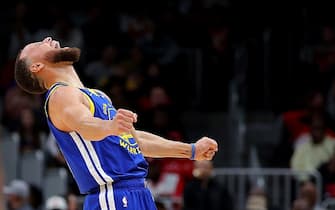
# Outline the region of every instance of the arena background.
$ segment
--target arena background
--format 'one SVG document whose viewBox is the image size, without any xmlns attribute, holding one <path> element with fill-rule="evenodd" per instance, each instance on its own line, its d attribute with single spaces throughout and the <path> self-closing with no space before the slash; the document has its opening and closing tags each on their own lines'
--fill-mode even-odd
<svg viewBox="0 0 335 210">
<path fill-rule="evenodd" d="M 128 108 L 138 113 L 139 117 L 137 128 L 147 130 L 175 140 L 191 142 L 202 136 L 209 136 L 218 140 L 219 150 L 213 161 L 213 179 L 218 183 L 216 188 L 197 189 L 193 182 L 194 162 L 186 160 L 166 159 L 148 159 L 151 165 L 148 180 L 160 208 L 169 210 L 192 209 L 242 209 L 305 209 L 335 209 L 335 156 L 333 147 L 335 134 L 335 85 L 334 81 L 335 61 L 335 47 L 334 8 L 329 4 L 302 4 L 298 6 L 290 6 L 281 2 L 251 2 L 222 0 L 110 1 L 101 0 L 92 2 L 70 1 L 16 1 L 6 2 L 0 9 L 0 110 L 1 124 L 0 147 L 5 186 L 15 179 L 25 180 L 30 186 L 30 205 L 35 209 L 47 209 L 44 204 L 53 194 L 65 198 L 70 210 L 81 208 L 83 197 L 79 193 L 47 127 L 43 111 L 43 96 L 29 96 L 16 87 L 13 77 L 13 68 L 16 55 L 25 44 L 51 36 L 65 46 L 75 46 L 82 49 L 82 58 L 75 66 L 79 75 L 88 87 L 102 89 L 110 96 L 116 107 Z M 321 135 L 321 143 L 311 143 L 309 150 L 300 149 L 300 158 L 293 158 L 299 147 L 309 142 L 316 131 Z M 186 198 L 193 198 L 196 207 L 185 206 Z M 219 199 L 213 197 L 213 192 L 219 195 Z M 203 194 L 191 194 L 200 190 Z M 327 153 L 327 158 L 319 157 Z"/>
</svg>

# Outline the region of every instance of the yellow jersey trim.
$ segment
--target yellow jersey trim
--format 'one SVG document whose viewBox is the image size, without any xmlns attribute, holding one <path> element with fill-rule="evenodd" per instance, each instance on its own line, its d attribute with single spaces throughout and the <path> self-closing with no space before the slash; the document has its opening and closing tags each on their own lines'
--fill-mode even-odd
<svg viewBox="0 0 335 210">
<path fill-rule="evenodd" d="M 95 107 L 94 103 L 90 97 L 85 93 L 83 91 L 83 93 L 86 97 L 89 103 L 89 107 L 90 111 L 92 114 L 93 116 L 95 112 Z"/>
<path fill-rule="evenodd" d="M 48 88 L 52 90 L 50 91 L 48 96 L 45 101 L 44 108 L 45 115 L 46 115 L 48 119 L 49 117 L 47 107 L 47 105 L 49 101 L 50 96 L 51 96 L 58 87 L 62 86 L 62 84 L 56 83 L 50 87 L 51 88 Z"/>
</svg>

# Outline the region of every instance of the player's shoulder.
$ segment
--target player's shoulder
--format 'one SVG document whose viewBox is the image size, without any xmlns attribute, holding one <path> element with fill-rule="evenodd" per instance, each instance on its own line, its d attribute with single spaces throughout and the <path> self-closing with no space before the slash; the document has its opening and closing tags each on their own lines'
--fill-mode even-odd
<svg viewBox="0 0 335 210">
<path fill-rule="evenodd" d="M 111 102 L 111 100 L 109 96 L 104 92 L 102 90 L 96 89 L 90 89 L 92 90 L 96 93 L 102 96 Z"/>
<path fill-rule="evenodd" d="M 71 100 L 69 101 L 73 101 L 82 97 L 81 91 L 77 88 L 72 86 L 67 86 L 63 85 L 56 88 L 51 92 L 49 97 L 49 101 L 55 103 L 61 103 Z"/>
</svg>

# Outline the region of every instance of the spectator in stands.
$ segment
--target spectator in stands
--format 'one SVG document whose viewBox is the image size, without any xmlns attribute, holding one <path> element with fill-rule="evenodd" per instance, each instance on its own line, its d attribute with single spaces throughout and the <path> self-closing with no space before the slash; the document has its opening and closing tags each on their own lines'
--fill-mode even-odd
<svg viewBox="0 0 335 210">
<path fill-rule="evenodd" d="M 210 161 L 196 161 L 193 173 L 194 178 L 186 184 L 184 192 L 184 210 L 230 210 L 234 209 L 231 196 L 226 189 L 216 179 L 213 175 L 213 163 Z"/>
<path fill-rule="evenodd" d="M 158 63 L 152 62 L 147 66 L 145 71 L 144 74 L 144 79 L 143 83 L 146 89 L 147 89 L 154 86 L 158 84 L 166 84 L 166 80 L 167 81 L 163 72 L 160 65 Z"/>
<path fill-rule="evenodd" d="M 157 133 L 161 133 L 165 136 L 169 135 L 169 132 L 174 131 L 179 132 L 178 141 L 179 140 L 181 140 L 180 135 L 182 135 L 179 131 L 177 123 L 175 117 L 173 116 L 173 112 L 170 108 L 170 107 L 163 105 L 159 105 L 159 106 L 152 108 L 147 114 L 146 118 L 144 118 L 144 119 L 148 118 L 147 127 L 149 129 L 153 132 Z"/>
<path fill-rule="evenodd" d="M 18 129 L 18 123 L 20 120 L 21 111 L 27 108 L 31 108 L 31 104 L 32 105 L 30 96 L 24 92 L 19 88 L 15 86 L 6 91 L 3 104 L 4 108 L 4 112 L 2 120 L 4 127 L 10 132 L 19 130 Z"/>
<path fill-rule="evenodd" d="M 332 83 L 335 77 L 335 36 L 334 25 L 327 23 L 326 24 L 322 23 L 322 24 L 318 29 L 318 33 L 320 34 L 319 38 L 309 52 L 310 56 L 310 63 L 313 64 L 314 70 L 310 76 L 310 79 L 322 92 L 327 93 L 332 87 Z M 333 110 L 329 110 L 334 114 Z M 334 115 L 331 116 L 334 117 Z"/>
<path fill-rule="evenodd" d="M 172 101 L 171 97 L 168 92 L 166 88 L 160 85 L 155 85 L 151 87 L 150 87 L 147 93 L 140 98 L 138 104 L 139 102 L 139 108 L 141 112 L 146 112 L 154 110 L 157 107 L 161 107 L 163 106 L 168 107 L 172 105 Z"/>
<path fill-rule="evenodd" d="M 32 184 L 29 184 L 29 203 L 32 208 L 36 210 L 40 210 L 44 209 L 42 207 L 44 203 L 44 199 L 42 190 L 37 186 Z"/>
<path fill-rule="evenodd" d="M 325 209 L 321 208 L 317 202 L 317 196 L 320 196 L 317 194 L 317 190 L 315 184 L 311 182 L 307 182 L 303 184 L 302 184 L 299 191 L 298 199 L 302 199 L 306 200 L 307 203 L 309 208 L 312 210 L 323 210 Z"/>
<path fill-rule="evenodd" d="M 205 110 L 216 111 L 227 111 L 228 106 L 229 82 L 233 75 L 233 56 L 230 27 L 226 26 L 220 24 L 219 26 L 211 27 L 208 30 L 208 35 L 210 39 L 208 46 L 203 55 L 203 61 L 207 68 L 202 74 L 203 81 L 202 85 L 203 85 L 201 94 L 202 98 L 201 103 L 201 108 Z M 217 84 L 220 84 L 220 100 L 217 100 L 217 97 L 215 93 L 217 90 Z"/>
<path fill-rule="evenodd" d="M 22 109 L 19 124 L 19 129 L 18 131 L 20 143 L 20 149 L 21 153 L 23 153 L 41 149 L 41 132 L 36 120 L 35 115 L 32 109 Z"/>
<path fill-rule="evenodd" d="M 12 85 L 13 77 L 13 71 L 15 59 L 17 52 L 25 45 L 32 40 L 32 38 L 28 28 L 29 14 L 28 16 L 29 10 L 27 4 L 22 1 L 18 1 L 15 6 L 13 13 L 10 18 L 10 21 L 6 21 L 6 23 L 10 24 L 10 30 L 5 34 L 8 34 L 8 40 L 4 41 L 7 43 L 1 43 L 2 49 L 7 51 L 5 56 L 7 60 L 0 66 L 0 83 L 1 95 L 6 92 L 4 91 Z M 5 28 L 5 24 L 2 24 L 2 27 Z M 0 53 L 1 56 L 1 50 Z"/>
<path fill-rule="evenodd" d="M 54 24 L 48 34 L 61 42 L 64 46 L 73 47 L 75 46 L 80 48 L 81 49 L 85 48 L 84 47 L 83 36 L 81 29 L 75 25 L 73 21 L 69 15 L 60 8 L 52 8 L 56 11 L 55 14 L 55 20 Z M 35 37 L 39 40 L 40 37 Z"/>
<path fill-rule="evenodd" d="M 133 98 L 137 99 L 143 90 L 142 88 L 143 86 L 143 77 L 141 73 L 136 71 L 132 72 L 131 72 L 127 75 L 125 83 L 125 89 L 127 93 L 129 96 L 129 98 Z"/>
<path fill-rule="evenodd" d="M 330 160 L 325 163 L 322 164 L 318 169 L 319 173 L 320 172 L 322 180 L 322 196 L 324 199 L 327 198 L 335 198 L 335 153 L 334 153 L 331 158 Z"/>
<path fill-rule="evenodd" d="M 320 73 L 329 72 L 333 71 L 335 67 L 335 38 L 335 32 L 333 26 L 329 25 L 326 25 L 321 27 L 321 39 L 319 44 L 318 45 L 315 49 L 315 60 L 319 67 L 319 69 Z"/>
<path fill-rule="evenodd" d="M 18 2 L 15 7 L 15 13 L 13 18 L 12 27 L 11 34 L 10 32 L 8 51 L 8 55 L 11 61 L 14 61 L 17 53 L 21 49 L 27 44 L 32 41 L 32 36 L 27 27 L 27 20 L 30 20 L 27 16 L 29 9 L 26 4 L 26 3 L 22 2 Z"/>
<path fill-rule="evenodd" d="M 112 46 L 106 46 L 103 50 L 101 56 L 99 60 L 95 60 L 87 64 L 84 70 L 85 77 L 90 78 L 90 80 L 92 84 L 88 84 L 94 87 L 101 87 L 105 85 L 108 81 L 106 80 L 112 76 L 119 76 L 123 77 L 125 76 L 121 69 L 121 68 L 118 67 L 117 62 L 117 57 L 118 53 L 116 48 Z"/>
<path fill-rule="evenodd" d="M 299 198 L 300 199 L 296 199 L 293 203 L 292 210 L 313 210 L 308 204 L 308 203 L 305 199 Z"/>
<path fill-rule="evenodd" d="M 276 167 L 290 167 L 290 161 L 293 154 L 294 148 L 298 141 L 296 141 L 299 137 L 303 136 L 308 137 L 311 129 L 311 122 L 313 118 L 318 117 L 323 117 L 325 120 L 325 131 L 327 135 L 335 137 L 334 127 L 334 123 L 332 119 L 325 109 L 325 100 L 323 94 L 319 91 L 312 91 L 306 98 L 306 103 L 302 109 L 288 111 L 282 114 L 282 128 L 281 139 L 278 145 L 276 146 L 272 160 L 272 165 Z M 277 158 L 280 156 L 282 158 Z"/>
<path fill-rule="evenodd" d="M 294 153 L 291 160 L 291 168 L 295 170 L 311 171 L 315 171 L 323 163 L 329 161 L 332 156 L 334 152 L 335 144 L 335 139 L 331 137 L 326 135 L 325 128 L 325 123 L 324 118 L 316 117 L 312 119 L 311 125 L 311 129 L 309 138 L 304 142 L 299 145 L 295 148 Z M 306 179 L 306 177 L 301 177 L 301 179 Z"/>
<path fill-rule="evenodd" d="M 121 68 L 123 68 L 125 72 L 126 75 L 136 72 L 143 72 L 144 66 L 146 62 L 146 58 L 142 51 L 139 47 L 135 46 L 134 47 L 130 49 L 129 54 L 126 58 L 121 61 Z"/>
<path fill-rule="evenodd" d="M 179 52 L 178 46 L 176 42 L 168 36 L 166 34 L 157 32 L 155 23 L 149 17 L 138 16 L 128 23 L 128 35 L 133 41 L 137 45 L 142 49 L 145 54 L 156 57 L 159 63 L 164 65 L 172 64 Z"/>
<path fill-rule="evenodd" d="M 265 193 L 263 189 L 259 187 L 253 187 L 250 191 L 250 192 L 247 198 L 246 206 L 246 210 L 267 210 L 268 208 L 267 198 Z"/>
<path fill-rule="evenodd" d="M 68 207 L 65 197 L 55 195 L 50 197 L 46 200 L 45 209 L 46 210 L 69 210 Z"/>
<path fill-rule="evenodd" d="M 78 196 L 72 193 L 69 193 L 66 197 L 68 209 L 66 210 L 79 210 L 83 208 L 81 208 L 82 206 L 82 202 L 80 202 Z"/>
<path fill-rule="evenodd" d="M 29 186 L 25 181 L 21 180 L 13 180 L 9 185 L 4 187 L 4 193 L 8 196 L 7 199 L 8 209 L 11 210 L 33 210 L 33 209 L 29 204 L 29 194 L 30 194 L 29 190 Z"/>
<path fill-rule="evenodd" d="M 102 88 L 103 91 L 111 98 L 113 98 L 113 105 L 120 107 L 130 107 L 130 98 L 126 91 L 126 81 L 124 77 L 118 76 L 112 76 L 110 77 L 109 77 L 107 82 Z"/>
</svg>

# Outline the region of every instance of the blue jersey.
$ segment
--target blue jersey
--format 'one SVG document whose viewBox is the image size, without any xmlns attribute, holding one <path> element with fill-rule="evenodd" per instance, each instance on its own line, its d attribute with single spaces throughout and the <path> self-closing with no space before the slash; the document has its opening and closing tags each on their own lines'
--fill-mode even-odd
<svg viewBox="0 0 335 210">
<path fill-rule="evenodd" d="M 125 134 L 118 136 L 109 136 L 99 141 L 92 141 L 85 139 L 77 132 L 64 132 L 56 128 L 48 117 L 48 103 L 49 97 L 56 88 L 63 84 L 57 83 L 48 90 L 46 95 L 45 110 L 49 127 L 51 131 L 54 135 L 62 153 L 75 179 L 81 193 L 85 194 L 93 191 L 104 185 L 114 182 L 125 180 L 141 178 L 145 178 L 147 174 L 148 164 L 142 154 L 137 143 L 131 134 Z M 101 91 L 84 88 L 81 91 L 87 98 L 90 104 L 90 110 L 95 117 L 105 120 L 112 120 L 116 112 L 111 102 Z"/>
</svg>

